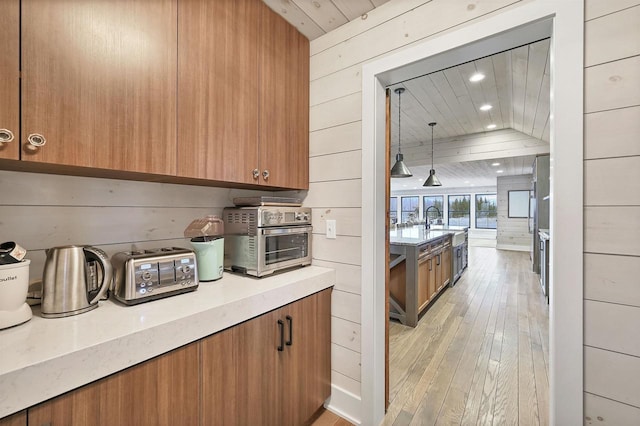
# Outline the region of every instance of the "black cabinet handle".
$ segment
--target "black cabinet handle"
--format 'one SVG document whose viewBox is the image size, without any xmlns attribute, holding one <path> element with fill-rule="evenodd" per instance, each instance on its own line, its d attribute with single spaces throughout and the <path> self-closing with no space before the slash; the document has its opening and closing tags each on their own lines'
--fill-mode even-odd
<svg viewBox="0 0 640 426">
<path fill-rule="evenodd" d="M 288 315 L 286 317 L 289 327 L 289 338 L 287 342 L 286 343 L 287 346 L 291 346 L 292 344 L 293 331 L 292 330 L 293 325 L 292 324 L 292 317 Z"/>
<path fill-rule="evenodd" d="M 441 262 L 440 263 L 441 259 L 441 255 L 439 253 L 437 256 L 437 266 L 439 266 Z"/>
<path fill-rule="evenodd" d="M 277 321 L 280 333 L 280 344 L 277 348 L 278 351 L 283 351 L 284 347 L 284 322 L 281 320 L 279 320 Z"/>
<path fill-rule="evenodd" d="M 430 258 L 429 260 L 428 258 L 429 266 L 429 271 L 433 270 L 432 269 L 432 258 Z"/>
</svg>

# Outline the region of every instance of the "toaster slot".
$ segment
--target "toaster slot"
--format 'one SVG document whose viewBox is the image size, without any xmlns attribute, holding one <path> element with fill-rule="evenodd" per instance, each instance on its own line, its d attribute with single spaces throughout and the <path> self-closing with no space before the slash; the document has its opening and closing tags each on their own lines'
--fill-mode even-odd
<svg viewBox="0 0 640 426">
<path fill-rule="evenodd" d="M 160 284 L 161 286 L 166 285 L 170 285 L 174 284 L 176 280 L 175 273 L 174 260 L 166 261 L 159 262 L 159 272 Z"/>
</svg>

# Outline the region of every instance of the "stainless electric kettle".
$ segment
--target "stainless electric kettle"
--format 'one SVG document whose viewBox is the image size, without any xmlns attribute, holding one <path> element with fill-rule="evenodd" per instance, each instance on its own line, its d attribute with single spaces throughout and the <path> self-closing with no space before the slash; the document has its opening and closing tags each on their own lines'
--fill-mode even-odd
<svg viewBox="0 0 640 426">
<path fill-rule="evenodd" d="M 41 310 L 42 316 L 46 318 L 57 318 L 80 314 L 98 307 L 98 302 L 106 293 L 112 283 L 112 266 L 106 253 L 100 249 L 89 246 L 66 246 L 62 247 L 56 247 L 46 250 L 46 258 L 43 275 Z M 98 282 L 101 275 L 102 281 Z"/>
</svg>

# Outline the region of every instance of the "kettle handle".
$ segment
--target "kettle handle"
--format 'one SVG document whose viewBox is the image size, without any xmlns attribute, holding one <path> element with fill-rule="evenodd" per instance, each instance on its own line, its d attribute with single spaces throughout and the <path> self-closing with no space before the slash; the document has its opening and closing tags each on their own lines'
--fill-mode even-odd
<svg viewBox="0 0 640 426">
<path fill-rule="evenodd" d="M 98 293 L 89 303 L 90 305 L 98 302 L 106 293 L 109 289 L 111 285 L 113 274 L 112 266 L 106 253 L 102 250 L 98 248 L 89 246 L 85 246 L 83 249 L 88 260 L 94 260 L 99 263 L 103 274 L 103 280 Z"/>
</svg>

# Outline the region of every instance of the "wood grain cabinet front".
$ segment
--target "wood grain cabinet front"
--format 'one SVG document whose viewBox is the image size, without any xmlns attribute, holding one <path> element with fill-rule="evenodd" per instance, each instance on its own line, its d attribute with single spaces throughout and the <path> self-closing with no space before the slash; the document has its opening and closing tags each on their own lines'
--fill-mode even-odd
<svg viewBox="0 0 640 426">
<path fill-rule="evenodd" d="M 308 189 L 309 85 L 309 41 L 292 26 L 259 0 L 185 0 L 179 2 L 178 47 L 178 153 L 177 172 L 178 176 L 281 188 Z"/>
<path fill-rule="evenodd" d="M 319 409 L 330 394 L 330 306 L 331 290 L 327 289 L 202 340 L 202 420 L 205 425 L 302 425 Z"/>
<path fill-rule="evenodd" d="M 22 160 L 51 164 L 169 175 L 175 174 L 176 152 L 176 130 L 177 0 L 115 2 L 107 0 L 70 1 L 22 0 L 21 21 L 22 99 Z"/>
<path fill-rule="evenodd" d="M 28 425 L 77 426 L 93 425 L 100 426 L 123 425 L 179 425 L 190 426 L 199 424 L 199 354 L 197 342 L 168 353 L 38 405 L 28 410 Z"/>
<path fill-rule="evenodd" d="M 308 189 L 309 179 L 309 41 L 282 17 L 263 4 L 260 30 L 260 70 L 259 149 L 260 179 L 262 184 L 271 186 L 298 189 Z"/>
<path fill-rule="evenodd" d="M 0 51 L 3 55 L 0 64 L 0 158 L 19 160 L 19 86 L 20 82 L 19 78 L 20 72 L 19 64 L 20 22 L 20 0 L 1 0 L 0 5 Z"/>
<path fill-rule="evenodd" d="M 0 419 L 0 426 L 27 426 L 27 414 L 26 410 Z"/>
</svg>

